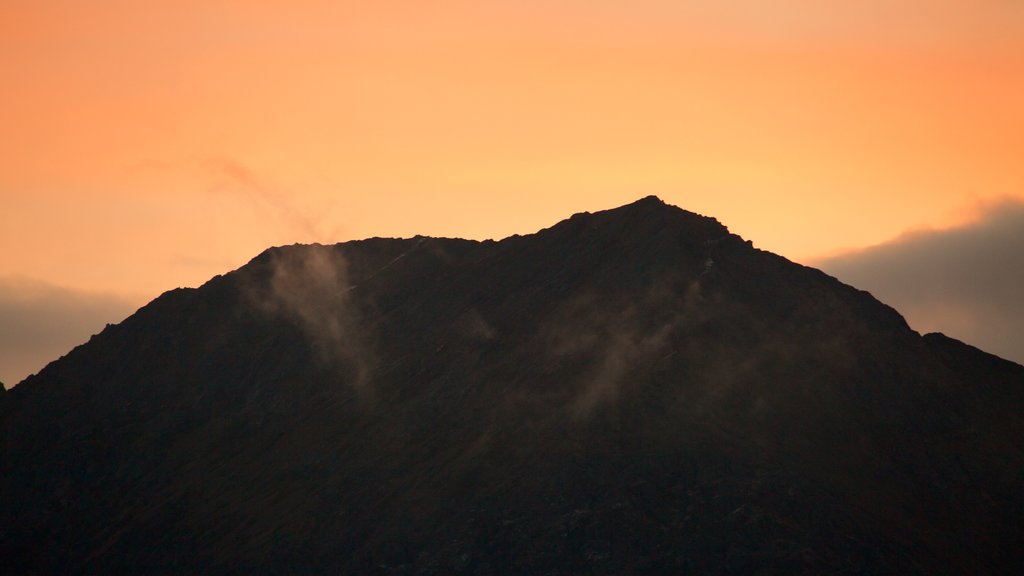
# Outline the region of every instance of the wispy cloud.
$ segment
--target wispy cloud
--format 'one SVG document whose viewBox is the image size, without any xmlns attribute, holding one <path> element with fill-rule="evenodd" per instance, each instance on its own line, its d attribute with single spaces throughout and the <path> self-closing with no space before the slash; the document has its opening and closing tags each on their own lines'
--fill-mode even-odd
<svg viewBox="0 0 1024 576">
<path fill-rule="evenodd" d="M 255 305 L 268 314 L 288 319 L 301 329 L 322 364 L 349 374 L 351 384 L 357 391 L 368 394 L 376 358 L 365 338 L 366 328 L 360 321 L 360 314 L 351 299 L 352 287 L 349 282 L 346 261 L 338 249 L 331 246 L 311 245 L 280 248 L 271 253 L 269 283 L 251 286 L 249 296 Z"/>
<path fill-rule="evenodd" d="M 858 252 L 839 256 L 816 263 L 818 267 L 848 283 L 871 292 L 877 297 L 901 311 L 913 327 L 923 332 L 940 331 L 996 354 L 1018 362 L 1024 362 L 1024 201 L 1006 200 L 986 207 L 977 221 L 959 228 L 911 232 L 881 245 Z"/>
<path fill-rule="evenodd" d="M 671 282 L 657 283 L 634 300 L 609 301 L 594 294 L 585 294 L 565 302 L 539 332 L 550 359 L 556 363 L 577 361 L 581 358 L 598 358 L 597 362 L 582 371 L 581 389 L 569 405 L 570 416 L 577 420 L 589 418 L 596 410 L 616 402 L 625 387 L 635 380 L 635 371 L 673 353 L 669 343 L 671 333 L 684 329 L 698 318 L 702 298 L 700 280 L 689 282 L 685 291 L 677 293 L 670 286 Z M 663 313 L 652 316 L 652 309 Z"/>
<path fill-rule="evenodd" d="M 9 388 L 72 349 L 103 329 L 106 324 L 120 322 L 138 307 L 129 299 L 115 295 L 79 291 L 24 278 L 0 278 L 0 380 Z"/>
<path fill-rule="evenodd" d="M 309 242 L 328 241 L 321 232 L 322 218 L 314 216 L 312 212 L 300 208 L 296 203 L 294 197 L 284 192 L 282 188 L 256 172 L 238 160 L 225 156 L 217 156 L 206 159 L 205 167 L 214 181 L 213 191 L 227 191 L 238 194 L 256 203 L 261 209 L 266 210 L 281 220 L 283 224 L 295 233 L 302 236 L 301 240 Z"/>
</svg>

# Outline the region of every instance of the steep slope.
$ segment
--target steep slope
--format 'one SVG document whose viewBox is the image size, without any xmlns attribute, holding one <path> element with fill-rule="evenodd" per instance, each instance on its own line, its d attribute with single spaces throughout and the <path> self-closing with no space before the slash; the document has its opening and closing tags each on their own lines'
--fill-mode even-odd
<svg viewBox="0 0 1024 576">
<path fill-rule="evenodd" d="M 513 573 L 1013 573 L 1024 561 L 1024 369 L 939 335 L 918 336 L 894 310 L 816 270 L 755 249 L 714 220 L 671 207 L 652 197 L 618 209 L 573 217 L 537 234 L 487 242 L 427 238 L 366 240 L 329 246 L 291 246 L 268 250 L 242 268 L 195 289 L 170 291 L 8 392 L 0 406 L 3 451 L 0 552 L 14 572 Z"/>
</svg>

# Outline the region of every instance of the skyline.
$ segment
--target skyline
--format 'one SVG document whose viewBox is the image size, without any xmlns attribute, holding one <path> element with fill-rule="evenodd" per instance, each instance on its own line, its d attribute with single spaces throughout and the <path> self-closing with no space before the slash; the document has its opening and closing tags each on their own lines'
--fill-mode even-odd
<svg viewBox="0 0 1024 576">
<path fill-rule="evenodd" d="M 577 212 L 610 208 L 652 193 L 689 211 L 713 216 L 759 247 L 814 266 L 918 234 L 987 225 L 994 212 L 1024 202 L 1024 4 L 1001 1 L 910 1 L 897 6 L 875 0 L 839 7 L 802 0 L 783 2 L 500 2 L 442 1 L 426 7 L 410 2 L 166 2 L 11 0 L 0 19 L 0 67 L 8 81 L 0 97 L 0 240 L 12 248 L 0 255 L 0 311 L 8 311 L 0 342 L 23 344 L 31 340 L 11 327 L 37 302 L 61 300 L 60 318 L 115 321 L 168 289 L 197 284 L 240 266 L 268 246 L 304 242 L 332 243 L 374 236 L 432 235 L 483 239 L 530 233 Z M 0 381 L 14 385 L 10 361 L 2 361 Z"/>
</svg>

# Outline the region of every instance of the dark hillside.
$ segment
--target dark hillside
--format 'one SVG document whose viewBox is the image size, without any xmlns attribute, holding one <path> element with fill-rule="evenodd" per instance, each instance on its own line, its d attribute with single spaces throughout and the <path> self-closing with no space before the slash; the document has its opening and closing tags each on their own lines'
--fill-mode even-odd
<svg viewBox="0 0 1024 576">
<path fill-rule="evenodd" d="M 4 394 L 0 407 L 0 556 L 11 573 L 681 574 L 1015 574 L 1024 563 L 1024 368 L 940 335 L 919 336 L 895 310 L 825 274 L 755 248 L 714 221 L 649 198 L 614 210 L 576 216 L 535 234 L 485 242 L 420 237 L 273 248 L 197 289 L 174 289 Z"/>
</svg>

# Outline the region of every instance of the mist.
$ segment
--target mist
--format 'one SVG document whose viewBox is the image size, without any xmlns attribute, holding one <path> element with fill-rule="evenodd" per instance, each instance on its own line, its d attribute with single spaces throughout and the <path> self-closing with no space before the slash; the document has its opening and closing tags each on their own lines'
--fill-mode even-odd
<svg viewBox="0 0 1024 576">
<path fill-rule="evenodd" d="M 1024 202 L 1008 200 L 988 207 L 977 221 L 957 228 L 911 232 L 886 243 L 861 251 L 824 260 L 814 264 L 849 284 L 868 291 L 903 314 L 910 325 L 920 332 L 941 332 L 992 353 L 1020 363 L 1024 362 Z"/>
<path fill-rule="evenodd" d="M 252 287 L 250 295 L 255 305 L 269 315 L 285 318 L 300 329 L 321 365 L 341 371 L 352 371 L 352 385 L 357 389 L 366 390 L 374 363 L 371 351 L 365 340 L 358 310 L 351 300 L 352 287 L 349 282 L 347 262 L 337 248 L 315 244 L 280 248 L 271 253 L 271 273 L 268 285 Z"/>
</svg>

